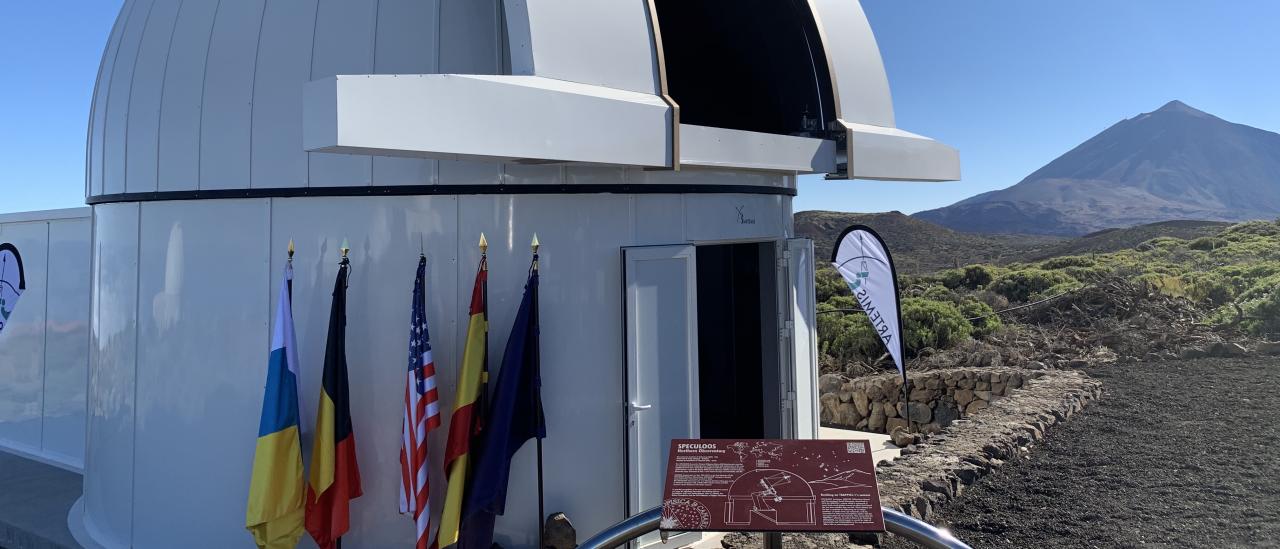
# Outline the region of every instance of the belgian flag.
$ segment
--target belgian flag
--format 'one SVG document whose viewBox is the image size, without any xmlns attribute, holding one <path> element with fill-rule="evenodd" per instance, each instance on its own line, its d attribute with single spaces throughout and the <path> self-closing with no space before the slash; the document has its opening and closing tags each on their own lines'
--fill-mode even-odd
<svg viewBox="0 0 1280 549">
<path fill-rule="evenodd" d="M 349 501 L 362 495 L 361 483 L 356 456 L 356 449 L 349 404 L 349 392 L 345 342 L 346 314 L 346 295 L 349 261 L 344 257 L 340 266 L 334 288 L 323 373 L 322 388 L 318 406 L 306 505 L 305 528 L 321 549 L 330 549 L 340 546 L 340 537 L 349 530 Z"/>
</svg>

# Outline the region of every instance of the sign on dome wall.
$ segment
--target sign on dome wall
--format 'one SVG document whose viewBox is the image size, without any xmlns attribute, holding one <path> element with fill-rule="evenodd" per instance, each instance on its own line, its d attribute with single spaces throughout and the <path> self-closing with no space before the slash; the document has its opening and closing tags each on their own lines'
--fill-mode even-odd
<svg viewBox="0 0 1280 549">
<path fill-rule="evenodd" d="M 788 531 L 792 532 L 849 531 L 881 532 L 884 526 L 870 444 L 865 440 L 738 440 L 674 439 L 670 448 L 660 529 L 672 531 Z"/>
<path fill-rule="evenodd" d="M 21 295 L 25 290 L 25 275 L 20 255 L 16 247 L 9 243 L 0 243 L 0 333 L 4 329 Z"/>
</svg>

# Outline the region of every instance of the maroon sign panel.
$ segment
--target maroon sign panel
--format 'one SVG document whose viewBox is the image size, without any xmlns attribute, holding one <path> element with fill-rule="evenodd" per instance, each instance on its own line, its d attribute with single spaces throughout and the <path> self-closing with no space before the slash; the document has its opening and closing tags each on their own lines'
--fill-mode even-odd
<svg viewBox="0 0 1280 549">
<path fill-rule="evenodd" d="M 866 440 L 730 440 L 678 439 L 671 442 L 660 529 L 680 531 L 788 531 L 792 532 L 843 531 L 885 531 L 870 446 Z"/>
</svg>

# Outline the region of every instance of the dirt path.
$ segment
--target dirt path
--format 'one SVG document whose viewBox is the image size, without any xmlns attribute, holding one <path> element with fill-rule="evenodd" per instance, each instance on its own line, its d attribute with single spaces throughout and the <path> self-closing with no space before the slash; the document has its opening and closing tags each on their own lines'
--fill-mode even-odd
<svg viewBox="0 0 1280 549">
<path fill-rule="evenodd" d="M 1280 359 L 1212 359 L 1119 365 L 1087 371 L 1104 382 L 1104 396 L 1081 415 L 1056 428 L 1028 459 L 1013 463 L 982 479 L 930 521 L 948 527 L 974 547 L 1080 548 L 1091 547 L 1280 547 Z M 891 541 L 886 547 L 908 547 Z"/>
</svg>

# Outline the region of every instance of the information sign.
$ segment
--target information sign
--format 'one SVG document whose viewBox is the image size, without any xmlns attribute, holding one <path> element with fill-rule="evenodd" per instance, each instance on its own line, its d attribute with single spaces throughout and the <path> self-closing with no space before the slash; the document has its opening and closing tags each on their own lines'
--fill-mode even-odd
<svg viewBox="0 0 1280 549">
<path fill-rule="evenodd" d="M 802 532 L 843 531 L 880 532 L 884 527 L 870 445 L 867 440 L 734 440 L 679 439 L 671 441 L 660 529 L 676 531 L 781 531 Z"/>
</svg>

